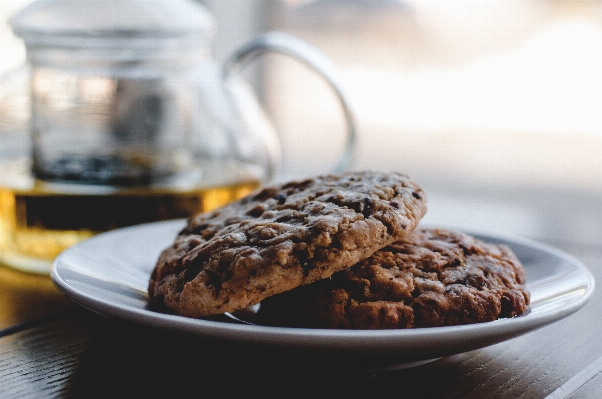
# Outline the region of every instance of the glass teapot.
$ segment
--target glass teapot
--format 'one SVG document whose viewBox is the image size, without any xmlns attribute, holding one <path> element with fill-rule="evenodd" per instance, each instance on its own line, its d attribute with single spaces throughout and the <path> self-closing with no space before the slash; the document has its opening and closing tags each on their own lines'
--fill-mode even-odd
<svg viewBox="0 0 602 399">
<path fill-rule="evenodd" d="M 211 46 L 215 25 L 212 16 L 199 4 L 191 0 L 38 0 L 18 13 L 11 22 L 14 33 L 25 41 L 28 61 L 32 68 L 30 129 L 33 147 L 33 171 L 36 177 L 46 180 L 123 186 L 172 183 L 193 184 L 200 179 L 214 179 L 207 174 L 233 174 L 232 179 L 239 179 L 238 174 L 250 175 L 261 181 L 272 179 L 279 159 L 279 144 L 273 129 L 252 92 L 236 72 L 248 60 L 265 51 L 274 51 L 290 55 L 312 67 L 324 77 L 338 95 L 348 123 L 348 142 L 337 169 L 343 169 L 349 164 L 355 141 L 355 129 L 351 112 L 325 58 L 309 45 L 284 33 L 272 32 L 261 35 L 236 53 L 222 66 L 211 60 Z"/>
<path fill-rule="evenodd" d="M 305 42 L 280 32 L 262 34 L 236 52 L 222 66 L 211 59 L 211 48 L 215 25 L 212 15 L 194 0 L 37 0 L 19 12 L 10 21 L 14 34 L 23 39 L 26 47 L 30 93 L 29 139 L 32 150 L 23 162 L 12 162 L 9 148 L 24 148 L 14 141 L 0 151 L 0 252 L 0 262 L 23 269 L 47 273 L 51 261 L 61 250 L 93 234 L 115 228 L 141 223 L 184 217 L 200 211 L 206 211 L 247 194 L 261 183 L 273 179 L 280 157 L 278 137 L 252 91 L 237 72 L 249 61 L 269 50 L 289 55 L 315 69 L 334 90 L 343 109 L 347 125 L 347 138 L 337 169 L 345 169 L 352 161 L 356 132 L 353 116 L 328 59 Z"/>
</svg>

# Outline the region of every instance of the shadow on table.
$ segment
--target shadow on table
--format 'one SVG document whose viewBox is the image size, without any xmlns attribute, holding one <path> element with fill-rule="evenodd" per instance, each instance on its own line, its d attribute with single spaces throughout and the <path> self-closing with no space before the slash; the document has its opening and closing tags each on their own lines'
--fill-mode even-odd
<svg viewBox="0 0 602 399">
<path fill-rule="evenodd" d="M 390 372 L 364 371 L 360 372 L 340 371 L 353 360 L 338 356 L 323 357 L 311 352 L 296 353 L 259 347 L 245 347 L 229 343 L 209 341 L 205 339 L 166 332 L 119 322 L 100 323 L 95 333 L 98 338 L 82 358 L 78 368 L 70 383 L 69 396 L 113 398 L 120 397 L 195 397 L 212 396 L 227 397 L 252 394 L 320 397 L 329 396 L 410 397 L 414 398 L 451 397 L 471 389 L 458 378 L 461 371 L 451 367 L 438 367 L 436 362 L 418 367 Z"/>
</svg>

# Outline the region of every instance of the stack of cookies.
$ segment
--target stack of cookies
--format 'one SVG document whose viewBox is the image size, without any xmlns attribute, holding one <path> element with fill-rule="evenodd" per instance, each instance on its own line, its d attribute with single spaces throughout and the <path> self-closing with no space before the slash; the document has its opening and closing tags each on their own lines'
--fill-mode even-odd
<svg viewBox="0 0 602 399">
<path fill-rule="evenodd" d="M 268 187 L 214 211 L 192 217 L 171 246 L 163 251 L 152 273 L 149 284 L 149 294 L 153 305 L 184 316 L 201 317 L 236 311 L 261 302 L 259 316 L 264 324 L 300 327 L 354 329 L 378 329 L 428 327 L 484 322 L 518 315 L 525 312 L 530 297 L 524 287 L 525 275 L 519 260 L 507 247 L 482 242 L 463 233 L 437 229 L 416 229 L 426 210 L 426 197 L 421 188 L 407 176 L 398 173 L 354 172 L 340 175 L 330 175 Z"/>
</svg>

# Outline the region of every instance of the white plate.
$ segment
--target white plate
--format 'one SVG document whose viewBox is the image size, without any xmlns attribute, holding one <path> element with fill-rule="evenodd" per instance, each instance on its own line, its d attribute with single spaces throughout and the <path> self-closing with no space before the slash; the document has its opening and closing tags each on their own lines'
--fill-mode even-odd
<svg viewBox="0 0 602 399">
<path fill-rule="evenodd" d="M 524 264 L 527 276 L 527 287 L 531 294 L 531 304 L 528 313 L 519 317 L 471 325 L 401 330 L 370 330 L 352 331 L 290 328 L 237 324 L 223 321 L 195 319 L 155 312 L 148 307 L 147 282 L 160 251 L 171 244 L 176 234 L 184 225 L 183 221 L 154 223 L 121 229 L 98 235 L 65 251 L 55 260 L 52 271 L 52 278 L 59 290 L 79 304 L 102 315 L 116 317 L 149 326 L 192 334 L 208 339 L 217 339 L 244 345 L 248 344 L 307 353 L 344 354 L 346 359 L 360 358 L 365 367 L 384 369 L 405 367 L 422 363 L 428 360 L 485 347 L 526 333 L 568 316 L 582 307 L 590 297 L 594 288 L 594 279 L 585 266 L 565 253 L 546 246 L 522 239 L 474 234 L 484 241 L 506 244 L 511 247 Z M 372 364 L 365 363 L 366 356 L 371 358 Z"/>
</svg>

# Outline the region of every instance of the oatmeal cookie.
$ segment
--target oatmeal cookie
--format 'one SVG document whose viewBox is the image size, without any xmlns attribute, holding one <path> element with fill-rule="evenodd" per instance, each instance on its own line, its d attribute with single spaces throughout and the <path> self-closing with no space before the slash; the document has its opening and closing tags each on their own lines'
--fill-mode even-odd
<svg viewBox="0 0 602 399">
<path fill-rule="evenodd" d="M 408 177 L 399 173 L 356 172 L 339 175 L 330 175 L 268 187 L 212 212 L 192 217 L 172 246 L 163 251 L 151 276 L 148 290 L 152 302 L 184 316 L 199 317 L 236 310 L 257 303 L 267 297 L 329 276 L 353 265 L 383 247 L 406 236 L 414 229 L 426 211 L 426 200 L 422 189 Z"/>
<path fill-rule="evenodd" d="M 530 297 L 524 286 L 525 274 L 522 264 L 511 250 L 505 246 L 485 243 L 463 233 L 439 229 L 417 229 L 407 237 L 379 251 L 351 268 L 335 274 L 330 278 L 269 298 L 262 302 L 260 312 L 263 323 L 305 327 L 348 329 L 380 329 L 448 326 L 483 322 L 520 315 L 526 310 Z"/>
</svg>

